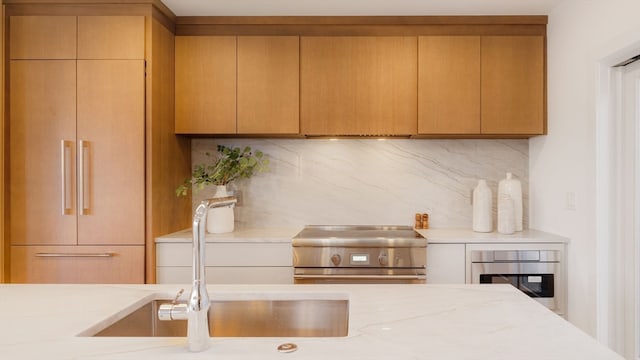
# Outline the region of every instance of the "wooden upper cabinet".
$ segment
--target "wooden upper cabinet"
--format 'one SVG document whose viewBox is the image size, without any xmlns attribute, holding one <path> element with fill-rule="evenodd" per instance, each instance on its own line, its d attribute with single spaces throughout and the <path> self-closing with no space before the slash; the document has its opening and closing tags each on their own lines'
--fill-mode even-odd
<svg viewBox="0 0 640 360">
<path fill-rule="evenodd" d="M 77 20 L 75 16 L 11 16 L 9 19 L 9 54 L 11 59 L 76 59 L 76 40 Z"/>
<path fill-rule="evenodd" d="M 145 16 L 78 16 L 78 59 L 145 59 Z"/>
<path fill-rule="evenodd" d="M 189 134 L 298 134 L 316 136 L 362 135 L 369 136 L 401 135 L 500 136 L 507 135 L 528 136 L 546 133 L 545 64 L 544 35 L 511 35 L 489 36 L 471 35 L 433 36 L 237 36 L 181 36 L 176 38 L 176 133 Z"/>
<path fill-rule="evenodd" d="M 10 24 L 10 59 L 145 59 L 145 16 L 11 16 L 9 20 Z"/>
<path fill-rule="evenodd" d="M 299 134 L 299 36 L 239 36 L 237 41 L 237 82 L 238 95 L 237 102 L 237 133 L 242 134 Z"/>
<path fill-rule="evenodd" d="M 544 89 L 545 83 L 544 38 L 540 36 L 483 36 L 481 61 L 482 129 L 482 134 L 514 134 L 533 135 L 545 133 L 545 94 Z"/>
<path fill-rule="evenodd" d="M 419 41 L 419 53 L 418 64 L 419 68 L 418 93 L 418 134 L 480 134 L 480 36 L 420 36 Z"/>
<path fill-rule="evenodd" d="M 324 37 L 301 36 L 301 133 L 308 135 L 409 135 L 417 133 L 417 38 L 412 36 L 366 36 L 360 37 L 344 36 Z"/>
<path fill-rule="evenodd" d="M 236 133 L 236 36 L 180 36 L 175 39 L 175 64 L 176 70 L 175 93 L 175 132 L 185 134 L 231 134 Z"/>
</svg>

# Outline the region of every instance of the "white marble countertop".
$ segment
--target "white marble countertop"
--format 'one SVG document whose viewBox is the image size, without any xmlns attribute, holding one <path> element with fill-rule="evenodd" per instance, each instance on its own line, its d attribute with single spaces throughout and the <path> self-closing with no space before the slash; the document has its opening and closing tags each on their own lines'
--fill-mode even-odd
<svg viewBox="0 0 640 360">
<path fill-rule="evenodd" d="M 344 296 L 349 298 L 349 332 L 347 337 L 327 338 L 211 338 L 211 348 L 202 353 L 188 353 L 185 338 L 97 338 L 75 336 L 90 329 L 96 331 L 108 325 L 111 319 L 120 317 L 149 300 L 159 298 L 170 299 L 179 285 L 0 285 L 0 352 L 5 359 L 234 359 L 386 359 L 510 359 L 597 359 L 601 360 L 622 358 L 569 323 L 509 285 L 259 285 L 209 286 L 212 298 L 233 298 L 278 297 L 282 298 Z M 278 353 L 275 347 L 287 341 L 298 344 L 297 352 L 286 354 Z"/>
<path fill-rule="evenodd" d="M 474 232 L 470 229 L 417 229 L 416 231 L 428 239 L 428 243 L 568 243 L 570 239 L 557 235 L 532 229 L 529 229 L 509 235 L 502 234 L 497 232 L 485 233 Z"/>
<path fill-rule="evenodd" d="M 495 232 L 487 233 L 481 233 L 475 232 L 470 229 L 418 229 L 417 231 L 428 239 L 428 243 L 569 243 L 568 238 L 536 230 L 529 229 L 509 235 L 506 235 Z M 233 232 L 224 234 L 207 234 L 206 239 L 207 242 L 240 242 L 244 243 L 259 242 L 275 243 L 290 242 L 293 237 L 302 230 L 302 226 L 298 228 L 256 229 L 238 229 Z M 165 243 L 188 242 L 192 241 L 191 229 L 186 229 L 177 232 L 156 238 L 156 243 Z"/>
<path fill-rule="evenodd" d="M 237 229 L 231 233 L 217 234 L 206 234 L 206 242 L 235 242 L 246 243 L 255 242 L 278 243 L 290 243 L 293 237 L 302 230 L 302 227 L 298 228 L 252 229 Z M 155 243 L 192 242 L 192 229 L 186 229 L 181 231 L 155 238 Z"/>
</svg>

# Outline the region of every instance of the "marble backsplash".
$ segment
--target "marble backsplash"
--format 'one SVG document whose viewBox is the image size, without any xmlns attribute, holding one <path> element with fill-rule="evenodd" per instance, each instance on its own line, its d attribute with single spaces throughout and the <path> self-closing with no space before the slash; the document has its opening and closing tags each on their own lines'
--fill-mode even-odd
<svg viewBox="0 0 640 360">
<path fill-rule="evenodd" d="M 192 164 L 211 161 L 205 153 L 216 154 L 216 145 L 246 146 L 263 151 L 270 159 L 269 171 L 257 175 L 249 179 L 241 179 L 227 186 L 240 198 L 235 213 L 237 228 L 259 227 L 263 228 L 294 227 L 310 224 L 339 224 L 413 225 L 415 213 L 429 212 L 430 228 L 471 228 L 472 222 L 471 196 L 478 179 L 486 179 L 493 193 L 494 229 L 498 181 L 509 171 L 522 182 L 524 227 L 528 228 L 528 140 L 490 140 L 338 139 L 192 139 Z M 213 189 L 206 189 L 193 195 L 194 208 L 203 198 L 213 196 Z"/>
</svg>

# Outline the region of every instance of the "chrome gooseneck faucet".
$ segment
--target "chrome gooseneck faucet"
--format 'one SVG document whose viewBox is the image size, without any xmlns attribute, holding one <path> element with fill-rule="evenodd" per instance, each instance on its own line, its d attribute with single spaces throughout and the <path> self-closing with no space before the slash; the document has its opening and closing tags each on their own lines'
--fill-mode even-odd
<svg viewBox="0 0 640 360">
<path fill-rule="evenodd" d="M 237 198 L 230 196 L 205 200 L 200 203 L 196 209 L 193 221 L 193 283 L 190 297 L 188 303 L 177 303 L 180 292 L 172 304 L 161 304 L 158 314 L 160 320 L 188 320 L 188 347 L 190 351 L 197 352 L 206 350 L 209 346 L 209 336 L 208 311 L 210 307 L 210 299 L 206 288 L 205 271 L 205 233 L 208 209 L 231 206 L 237 203 Z"/>
</svg>

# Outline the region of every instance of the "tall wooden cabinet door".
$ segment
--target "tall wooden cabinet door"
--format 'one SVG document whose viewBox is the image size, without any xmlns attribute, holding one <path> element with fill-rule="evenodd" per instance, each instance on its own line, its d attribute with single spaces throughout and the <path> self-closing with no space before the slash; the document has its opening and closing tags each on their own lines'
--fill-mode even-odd
<svg viewBox="0 0 640 360">
<path fill-rule="evenodd" d="M 9 53 L 11 59 L 76 59 L 76 36 L 77 18 L 74 16 L 11 16 L 9 19 Z"/>
<path fill-rule="evenodd" d="M 419 41 L 418 122 L 418 134 L 480 134 L 480 36 L 420 36 Z"/>
<path fill-rule="evenodd" d="M 306 37 L 301 37 L 301 133 L 308 135 L 408 135 L 417 133 L 417 37 L 383 36 L 350 37 L 346 36 L 326 37 Z"/>
<path fill-rule="evenodd" d="M 237 132 L 241 134 L 297 134 L 299 130 L 299 36 L 239 36 L 237 46 L 237 82 Z"/>
<path fill-rule="evenodd" d="M 78 79 L 77 124 L 78 150 L 78 195 L 79 199 L 78 236 L 78 244 L 144 244 L 144 210 L 145 178 L 144 156 L 145 122 L 145 89 L 144 60 L 78 60 L 77 73 Z"/>
<path fill-rule="evenodd" d="M 540 36 L 482 36 L 482 73 L 481 77 L 482 87 L 482 133 L 489 134 L 543 134 L 545 130 L 545 106 L 544 89 L 545 83 L 544 38 Z"/>
<path fill-rule="evenodd" d="M 78 19 L 78 59 L 145 59 L 145 16 L 80 16 Z"/>
<path fill-rule="evenodd" d="M 175 132 L 183 134 L 236 134 L 236 36 L 180 36 L 175 38 L 175 65 L 176 69 L 175 94 Z"/>
<path fill-rule="evenodd" d="M 76 245 L 75 167 L 76 105 L 76 60 L 21 60 L 10 62 L 10 95 L 8 128 L 9 176 L 7 193 L 9 208 L 8 234 L 11 244 L 38 245 Z"/>
</svg>

